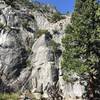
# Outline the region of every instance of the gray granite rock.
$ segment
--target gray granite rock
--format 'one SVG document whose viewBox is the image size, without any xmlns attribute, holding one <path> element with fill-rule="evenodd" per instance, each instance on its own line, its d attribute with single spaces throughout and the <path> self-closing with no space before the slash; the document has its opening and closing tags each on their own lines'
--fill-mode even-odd
<svg viewBox="0 0 100 100">
<path fill-rule="evenodd" d="M 76 100 L 76 98 L 79 98 L 79 100 L 82 100 L 82 94 L 85 88 L 81 86 L 80 83 L 79 79 L 73 83 L 69 83 L 64 81 L 63 78 L 63 73 L 61 67 L 61 62 L 62 46 L 60 46 L 56 52 L 56 58 L 54 52 L 47 44 L 52 40 L 53 40 L 61 45 L 61 40 L 64 35 L 64 31 L 66 27 L 70 22 L 70 16 L 66 16 L 64 17 L 66 18 L 61 20 L 56 23 L 50 23 L 47 18 L 47 13 L 42 11 L 45 7 L 45 5 L 42 5 L 38 3 L 35 3 L 39 9 L 38 9 L 34 11 L 30 9 L 27 7 L 21 7 L 21 5 L 19 9 L 16 9 L 7 4 L 2 0 L 0 0 L 0 23 L 2 27 L 0 27 L 0 83 L 2 83 L 3 88 L 6 90 L 10 90 L 17 91 L 21 90 L 23 93 L 25 90 L 29 90 L 38 98 L 42 97 L 47 99 L 52 97 L 55 95 L 56 100 L 60 100 L 56 97 L 59 96 L 63 98 L 63 100 Z M 39 30 L 48 30 L 50 34 L 49 33 L 50 37 L 47 41 L 45 33 L 38 38 L 35 38 L 36 32 Z M 49 15 L 56 12 L 56 9 L 55 9 L 49 5 L 47 5 L 47 8 L 49 8 Z M 54 30 L 57 31 L 57 34 L 54 33 Z M 1 84 L 0 85 L 0 91 L 1 89 Z"/>
</svg>

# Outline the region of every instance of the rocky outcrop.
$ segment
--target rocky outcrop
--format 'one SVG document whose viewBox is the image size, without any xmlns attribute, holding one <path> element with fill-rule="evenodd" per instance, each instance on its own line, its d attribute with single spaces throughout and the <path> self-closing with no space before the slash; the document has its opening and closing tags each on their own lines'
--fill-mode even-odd
<svg viewBox="0 0 100 100">
<path fill-rule="evenodd" d="M 21 73 L 21 72 L 25 72 L 23 70 L 27 67 L 26 62 L 29 56 L 28 50 L 31 46 L 34 38 L 34 32 L 36 29 L 36 25 L 34 25 L 35 22 L 33 18 L 25 12 L 26 13 L 21 13 L 21 11 L 17 11 L 10 6 L 8 6 L 0 10 L 1 14 L 0 15 L 0 24 L 2 27 L 0 29 L 0 71 L 2 82 L 3 80 L 6 85 L 11 85 L 11 82 L 13 85 L 14 80 L 15 82 L 17 78 L 20 77 Z M 29 27 L 26 27 L 30 29 L 30 30 L 27 30 L 24 26 L 25 23 L 29 23 Z M 31 29 L 33 31 L 30 31 Z M 5 2 L 4 5 L 5 7 Z M 25 77 L 28 75 L 24 76 Z"/>
<path fill-rule="evenodd" d="M 9 90 L 14 92 L 19 90 L 23 92 L 27 90 L 31 91 L 34 96 L 38 97 L 38 99 L 44 98 L 52 100 L 53 97 L 57 100 L 82 100 L 82 96 L 84 88 L 80 84 L 79 77 L 78 80 L 72 83 L 65 82 L 63 79 L 63 74 L 60 63 L 61 61 L 62 47 L 61 40 L 64 35 L 64 31 L 66 26 L 70 23 L 70 16 L 62 15 L 66 18 L 55 23 L 51 23 L 47 18 L 48 16 L 47 12 L 44 12 L 43 8 L 47 7 L 48 9 L 49 16 L 53 15 L 51 14 L 57 12 L 55 8 L 50 8 L 49 4 L 48 6 L 39 4 L 39 3 L 34 2 L 38 6 L 34 9 L 36 10 L 31 9 L 28 7 L 18 6 L 21 8 L 17 9 L 12 7 L 13 6 L 8 5 L 2 0 L 3 1 L 0 0 L 0 92 L 5 92 Z M 40 37 L 36 38 L 36 34 L 38 30 L 47 30 L 49 31 L 45 33 L 40 35 Z"/>
</svg>

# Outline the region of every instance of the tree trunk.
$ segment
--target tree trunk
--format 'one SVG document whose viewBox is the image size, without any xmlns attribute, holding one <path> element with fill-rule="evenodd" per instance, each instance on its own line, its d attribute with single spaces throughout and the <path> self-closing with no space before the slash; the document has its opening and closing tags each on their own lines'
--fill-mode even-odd
<svg viewBox="0 0 100 100">
<path fill-rule="evenodd" d="M 88 96 L 89 100 L 94 100 L 94 92 L 95 94 L 94 89 L 94 81 L 93 74 L 91 73 L 89 73 L 89 77 L 88 86 Z"/>
</svg>

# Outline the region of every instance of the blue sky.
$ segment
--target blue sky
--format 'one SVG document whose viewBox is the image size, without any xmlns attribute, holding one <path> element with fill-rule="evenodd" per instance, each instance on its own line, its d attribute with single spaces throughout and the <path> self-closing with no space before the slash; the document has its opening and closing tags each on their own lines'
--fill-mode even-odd
<svg viewBox="0 0 100 100">
<path fill-rule="evenodd" d="M 74 4 L 75 0 L 38 0 L 36 1 L 40 1 L 40 2 L 48 4 L 48 3 L 53 5 L 56 6 L 56 7 L 58 10 L 59 11 L 62 13 L 66 13 L 67 11 L 72 12 L 73 12 L 74 6 Z"/>
</svg>

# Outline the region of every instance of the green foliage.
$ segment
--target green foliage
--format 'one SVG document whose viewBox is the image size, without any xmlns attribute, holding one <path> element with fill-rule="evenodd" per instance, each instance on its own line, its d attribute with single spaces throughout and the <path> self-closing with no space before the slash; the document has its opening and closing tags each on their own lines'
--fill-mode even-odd
<svg viewBox="0 0 100 100">
<path fill-rule="evenodd" d="M 35 34 L 37 35 L 34 37 L 38 38 L 44 34 L 48 33 L 48 30 L 44 30 L 38 29 L 40 30 L 37 30 Z"/>
<path fill-rule="evenodd" d="M 49 46 L 52 48 L 53 52 L 57 52 L 56 51 L 60 45 L 61 44 L 57 43 L 53 40 L 51 40 Z"/>
<path fill-rule="evenodd" d="M 27 22 L 23 22 L 23 24 L 22 24 L 24 28 L 27 28 L 28 27 L 28 23 Z"/>
<path fill-rule="evenodd" d="M 99 4 L 98 9 L 96 13 L 98 22 L 97 26 L 97 30 L 99 34 L 100 32 L 100 6 Z"/>
<path fill-rule="evenodd" d="M 32 52 L 32 48 L 29 47 L 27 50 L 27 51 L 30 55 Z"/>
<path fill-rule="evenodd" d="M 29 0 L 15 0 L 22 5 L 26 5 L 26 6 L 30 4 Z"/>
<path fill-rule="evenodd" d="M 50 22 L 55 23 L 58 21 L 59 21 L 65 18 L 65 17 L 60 14 L 61 13 L 56 12 L 55 14 L 54 12 L 52 16 L 49 20 Z"/>
<path fill-rule="evenodd" d="M 99 55 L 95 52 L 95 48 L 97 48 L 96 44 L 95 43 L 96 40 L 100 40 L 99 34 L 100 32 L 97 31 L 97 29 L 100 25 L 100 23 L 98 23 L 100 17 L 97 17 L 96 11 L 98 14 L 98 7 L 96 1 L 97 0 L 76 0 L 76 3 L 74 13 L 72 15 L 71 24 L 67 26 L 66 31 L 65 29 L 66 34 L 64 38 L 63 37 L 62 42 L 64 49 L 63 54 L 62 67 L 64 69 L 65 73 L 67 72 L 71 72 L 72 71 L 78 73 L 78 75 L 84 74 L 85 72 L 88 73 L 92 73 L 93 68 L 95 71 L 95 65 L 98 61 L 99 63 Z M 66 79 L 65 76 L 68 77 L 66 74 L 63 79 Z"/>
<path fill-rule="evenodd" d="M 49 13 L 50 10 L 48 6 L 46 5 L 43 7 L 42 8 L 43 12 L 45 13 Z"/>
<path fill-rule="evenodd" d="M 18 100 L 19 98 L 18 94 L 12 93 L 13 94 L 3 93 L 5 94 L 1 93 L 0 94 L 0 100 Z"/>
<path fill-rule="evenodd" d="M 27 60 L 26 62 L 26 66 L 31 67 L 31 60 Z"/>
</svg>

